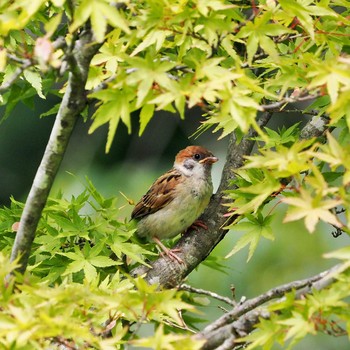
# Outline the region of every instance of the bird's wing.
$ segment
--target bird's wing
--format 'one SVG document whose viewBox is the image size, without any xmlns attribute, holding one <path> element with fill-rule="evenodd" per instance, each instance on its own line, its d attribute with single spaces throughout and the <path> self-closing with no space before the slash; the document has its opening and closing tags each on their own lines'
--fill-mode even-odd
<svg viewBox="0 0 350 350">
<path fill-rule="evenodd" d="M 178 183 L 183 181 L 183 176 L 180 172 L 175 169 L 172 169 L 157 179 L 153 184 L 145 195 L 141 199 L 136 205 L 131 215 L 131 219 L 139 219 L 155 212 L 163 208 L 169 203 L 173 200 L 175 188 Z"/>
</svg>

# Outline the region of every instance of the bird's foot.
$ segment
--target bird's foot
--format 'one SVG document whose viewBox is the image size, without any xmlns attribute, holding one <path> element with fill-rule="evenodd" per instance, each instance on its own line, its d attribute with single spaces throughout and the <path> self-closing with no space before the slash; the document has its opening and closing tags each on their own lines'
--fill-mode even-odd
<svg viewBox="0 0 350 350">
<path fill-rule="evenodd" d="M 167 255 L 172 261 L 176 261 L 181 264 L 184 264 L 184 261 L 175 253 L 177 252 L 181 252 L 181 249 L 167 249 L 167 250 L 160 253 L 161 256 Z"/>
<path fill-rule="evenodd" d="M 154 242 L 160 247 L 163 252 L 160 253 L 161 256 L 167 255 L 172 261 L 176 261 L 181 264 L 184 264 L 184 261 L 175 253 L 180 252 L 181 252 L 181 249 L 168 249 L 157 237 L 153 237 Z"/>
<path fill-rule="evenodd" d="M 194 230 L 198 231 L 200 227 L 201 228 L 202 228 L 206 230 L 208 229 L 208 226 L 201 220 L 196 220 L 190 225 L 192 226 L 189 226 L 185 232 L 185 235 L 188 231 L 193 230 Z"/>
</svg>

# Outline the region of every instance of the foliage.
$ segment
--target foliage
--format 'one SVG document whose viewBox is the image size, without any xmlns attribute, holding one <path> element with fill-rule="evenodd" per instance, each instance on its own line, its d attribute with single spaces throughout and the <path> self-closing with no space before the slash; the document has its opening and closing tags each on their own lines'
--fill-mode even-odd
<svg viewBox="0 0 350 350">
<path fill-rule="evenodd" d="M 160 327 L 157 332 L 163 333 L 162 323 L 177 333 L 181 331 L 185 321 L 179 312 L 194 311 L 187 296 L 175 290 L 158 290 L 157 285 L 150 286 L 141 278 L 132 278 L 127 271 L 135 262 L 144 262 L 143 256 L 153 256 L 153 253 L 130 241 L 133 231 L 128 223 L 121 222 L 117 217 L 118 211 L 114 198 L 104 199 L 88 180 L 87 189 L 78 196 L 66 201 L 60 194 L 57 198 L 50 198 L 39 227 L 33 247 L 29 271 L 24 277 L 18 276 L 15 288 L 14 279 L 6 280 L 8 275 L 14 270 L 16 263 L 10 263 L 7 254 L 12 244 L 14 232 L 23 204 L 13 200 L 10 208 L 4 208 L 0 210 L 2 233 L 0 237 L 1 289 L 0 307 L 2 311 L 0 319 L 0 343 L 4 348 L 27 349 L 45 348 L 51 345 L 73 344 L 78 347 L 86 348 L 91 347 L 102 349 L 119 348 L 127 341 L 142 345 L 142 341 L 136 341 L 137 330 L 142 324 L 151 322 Z M 187 334 L 179 334 L 170 338 L 166 336 L 157 340 L 159 348 L 180 349 L 182 342 L 186 342 L 189 349 L 197 349 L 200 342 L 190 340 Z M 110 330 L 113 336 L 104 339 Z M 125 267 L 125 255 L 130 263 Z"/>
<path fill-rule="evenodd" d="M 273 209 L 281 203 L 287 207 L 284 223 L 301 220 L 310 233 L 317 231 L 318 223 L 322 221 L 334 228 L 337 234 L 350 233 L 349 194 L 350 170 L 349 154 L 350 100 L 350 3 L 345 0 L 279 0 L 244 1 L 208 0 L 127 0 L 116 3 L 109 0 L 31 0 L 3 0 L 0 5 L 0 102 L 5 108 L 4 120 L 20 101 L 33 108 L 36 95 L 43 99 L 50 94 L 62 96 L 66 89 L 67 77 L 75 67 L 71 53 L 79 49 L 76 38 L 88 28 L 93 31 L 95 42 L 101 45 L 90 66 L 86 89 L 89 102 L 95 104 L 90 133 L 108 123 L 106 151 L 111 147 L 118 125 L 123 122 L 131 133 L 133 115 L 139 115 L 139 135 L 143 132 L 157 110 L 172 111 L 184 119 L 186 109 L 201 107 L 204 115 L 199 133 L 211 128 L 222 137 L 235 133 L 237 143 L 251 129 L 255 129 L 257 150 L 235 174 L 235 178 L 226 193 L 229 211 L 236 220 L 227 226 L 245 232 L 230 254 L 249 246 L 248 260 L 252 257 L 261 237 L 272 240 L 275 234 L 271 228 Z M 184 295 L 173 290 L 161 291 L 139 279 L 132 279 L 126 271 L 133 264 L 147 264 L 145 257 L 151 260 L 154 253 L 134 242 L 132 225 L 119 219 L 115 197 L 104 199 L 89 181 L 84 192 L 68 200 L 61 195 L 49 199 L 42 216 L 33 245 L 28 274 L 14 289 L 12 280 L 2 286 L 0 341 L 3 347 L 20 349 L 39 348 L 71 341 L 78 347 L 121 348 L 124 341 L 132 341 L 135 345 L 174 349 L 180 348 L 184 342 L 194 349 L 201 346 L 191 338 L 177 309 L 192 309 L 191 304 L 183 301 Z M 281 342 L 299 338 L 332 325 L 330 315 L 349 323 L 345 300 L 348 277 L 345 273 L 330 287 L 302 300 L 295 301 L 292 294 L 275 308 L 270 320 L 262 320 L 258 331 L 244 339 L 251 341 L 251 348 L 258 345 L 268 348 L 276 335 Z M 3 280 L 14 267 L 7 259 L 14 241 L 14 223 L 19 221 L 23 205 L 13 199 L 11 207 L 0 209 L 0 243 Z M 276 112 L 297 113 L 303 121 L 277 131 L 259 126 L 260 115 Z M 304 137 L 301 128 L 310 121 L 311 115 L 314 122 L 327 120 L 328 133 L 318 138 Z M 132 339 L 137 332 L 129 330 L 149 321 L 160 324 L 152 338 L 139 340 Z M 184 328 L 182 336 L 173 334 L 178 327 Z M 57 113 L 57 106 L 44 114 Z M 111 330 L 113 337 L 102 337 Z M 300 102 L 310 101 L 306 107 Z M 174 325 L 170 330 L 163 325 Z"/>
<path fill-rule="evenodd" d="M 135 231 L 129 223 L 121 222 L 118 218 L 118 209 L 115 198 L 106 198 L 100 195 L 89 180 L 87 189 L 78 196 L 67 200 L 60 194 L 55 198 L 50 198 L 44 211 L 42 219 L 38 227 L 30 263 L 36 268 L 31 272 L 36 276 L 49 283 L 59 283 L 68 276 L 70 280 L 81 282 L 85 279 L 90 282 L 97 279 L 104 280 L 118 266 L 122 264 L 122 258 L 124 254 L 135 261 L 143 263 L 142 254 L 155 255 L 138 245 L 130 243 L 130 239 Z M 12 225 L 20 219 L 22 204 L 12 200 L 12 206 L 8 209 L 2 209 L 0 213 L 2 220 L 3 232 L 0 243 L 2 251 L 9 253 L 14 239 Z M 117 259 L 110 258 L 113 252 Z"/>
<path fill-rule="evenodd" d="M 271 318 L 266 320 L 261 320 L 257 331 L 242 339 L 242 341 L 247 341 L 251 344 L 246 348 L 251 349 L 262 347 L 264 349 L 271 349 L 274 343 L 285 344 L 289 344 L 289 349 L 308 334 L 315 334 L 319 332 L 335 336 L 339 336 L 348 334 L 350 325 L 350 317 L 347 300 L 349 296 L 349 291 L 348 286 L 350 279 L 349 273 L 344 273 L 337 276 L 337 281 L 330 286 L 328 290 L 314 290 L 312 295 L 309 295 L 304 298 L 299 298 L 295 291 L 287 294 L 283 300 L 269 305 L 268 309 L 272 314 Z M 349 246 L 326 255 L 329 258 L 337 258 L 344 261 L 343 265 L 339 267 L 339 272 L 341 272 L 349 267 Z"/>
</svg>

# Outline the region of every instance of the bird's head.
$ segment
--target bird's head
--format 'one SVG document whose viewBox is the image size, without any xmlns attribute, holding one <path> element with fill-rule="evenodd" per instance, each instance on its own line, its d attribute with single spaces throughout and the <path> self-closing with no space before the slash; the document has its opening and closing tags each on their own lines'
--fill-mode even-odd
<svg viewBox="0 0 350 350">
<path fill-rule="evenodd" d="M 200 146 L 189 146 L 177 153 L 175 160 L 174 167 L 183 172 L 185 175 L 190 176 L 196 173 L 199 175 L 202 174 L 210 173 L 211 168 L 212 164 L 218 161 L 218 158 L 205 148 Z"/>
</svg>

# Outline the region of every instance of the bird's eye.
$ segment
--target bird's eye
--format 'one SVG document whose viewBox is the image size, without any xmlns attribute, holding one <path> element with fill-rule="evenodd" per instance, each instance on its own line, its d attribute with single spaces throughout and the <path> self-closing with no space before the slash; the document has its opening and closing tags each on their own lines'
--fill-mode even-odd
<svg viewBox="0 0 350 350">
<path fill-rule="evenodd" d="M 196 155 L 195 153 L 194 157 L 193 155 L 194 159 L 199 160 L 201 159 L 201 155 L 197 153 Z"/>
</svg>

